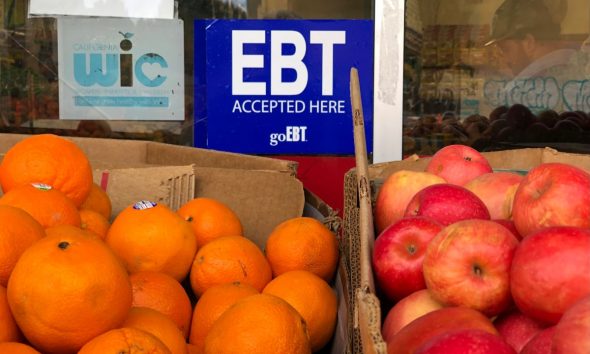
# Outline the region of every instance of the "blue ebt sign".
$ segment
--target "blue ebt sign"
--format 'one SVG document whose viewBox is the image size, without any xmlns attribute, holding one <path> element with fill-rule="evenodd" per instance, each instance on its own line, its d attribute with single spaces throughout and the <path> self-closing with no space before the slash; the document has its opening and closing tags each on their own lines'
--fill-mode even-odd
<svg viewBox="0 0 590 354">
<path fill-rule="evenodd" d="M 354 154 L 353 131 L 350 103 L 350 68 L 355 67 L 359 70 L 367 136 L 367 146 L 372 148 L 373 40 L 373 22 L 369 20 L 196 20 L 195 25 L 195 146 L 218 150 L 257 154 Z"/>
</svg>

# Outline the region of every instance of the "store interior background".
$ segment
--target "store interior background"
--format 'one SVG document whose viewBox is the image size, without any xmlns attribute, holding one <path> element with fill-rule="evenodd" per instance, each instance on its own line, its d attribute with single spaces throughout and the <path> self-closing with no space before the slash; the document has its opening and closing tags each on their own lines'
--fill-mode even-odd
<svg viewBox="0 0 590 354">
<path fill-rule="evenodd" d="M 503 103 L 485 98 L 486 85 L 495 80 L 508 79 L 511 73 L 497 45 L 486 46 L 492 31 L 491 24 L 495 11 L 505 0 L 407 0 L 406 4 L 404 58 L 403 156 L 417 155 L 428 156 L 444 146 L 456 143 L 469 145 L 481 151 L 486 151 L 518 147 L 547 145 L 567 151 L 590 152 L 590 127 L 575 131 L 577 127 L 569 126 L 564 131 L 534 132 L 504 130 L 505 134 L 497 136 L 495 131 L 502 124 L 491 125 L 494 115 L 503 110 L 491 113 Z M 539 0 L 560 20 L 561 28 L 560 45 L 579 51 L 590 38 L 590 2 L 586 0 Z M 559 106 L 554 108 L 528 107 L 537 116 L 544 111 L 552 110 L 561 115 L 567 107 Z M 566 80 L 586 81 L 590 76 L 590 70 L 570 77 Z M 587 116 L 590 111 L 588 104 L 582 104 L 569 109 L 582 111 Z M 508 103 L 507 107 L 520 102 Z"/>
<path fill-rule="evenodd" d="M 28 0 L 0 0 L 0 118 L 0 132 L 29 134 L 50 132 L 65 136 L 96 136 L 113 138 L 150 140 L 182 145 L 193 145 L 192 69 L 194 52 L 192 31 L 194 19 L 215 18 L 259 19 L 275 18 L 310 19 L 374 19 L 375 0 L 178 0 L 178 12 L 185 25 L 185 121 L 127 121 L 109 117 L 108 121 L 59 120 L 59 106 L 57 90 L 57 44 L 56 22 L 54 18 L 28 18 L 27 13 Z M 495 107 L 483 104 L 481 98 L 484 82 L 492 75 L 501 74 L 505 68 L 496 48 L 483 46 L 489 37 L 491 20 L 495 10 L 504 0 L 405 0 L 404 79 L 403 117 L 375 117 L 375 119 L 402 119 L 404 126 L 403 136 L 393 138 L 402 139 L 404 155 L 430 155 L 443 146 L 453 143 L 472 144 L 476 141 L 467 135 L 454 135 L 441 131 L 440 122 L 444 113 L 452 113 L 461 127 L 487 118 Z M 343 197 L 342 183 L 344 173 L 354 166 L 354 156 L 290 156 L 274 156 L 299 161 L 298 176 L 306 187 L 342 213 Z M 590 34 L 590 0 L 544 0 L 557 9 L 563 1 L 568 5 L 562 21 L 562 39 L 580 47 Z M 476 101 L 481 103 L 476 107 L 472 104 Z"/>
</svg>

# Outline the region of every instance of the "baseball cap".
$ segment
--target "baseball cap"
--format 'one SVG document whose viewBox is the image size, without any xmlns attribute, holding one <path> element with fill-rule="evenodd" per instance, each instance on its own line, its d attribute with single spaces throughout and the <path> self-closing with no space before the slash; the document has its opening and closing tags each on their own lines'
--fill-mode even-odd
<svg viewBox="0 0 590 354">
<path fill-rule="evenodd" d="M 516 38 L 527 33 L 533 34 L 536 38 L 543 39 L 558 39 L 561 31 L 560 16 L 549 9 L 547 5 L 547 0 L 506 0 L 497 9 L 492 20 L 491 29 L 492 27 L 491 38 L 483 46 L 488 46 L 502 39 Z"/>
</svg>

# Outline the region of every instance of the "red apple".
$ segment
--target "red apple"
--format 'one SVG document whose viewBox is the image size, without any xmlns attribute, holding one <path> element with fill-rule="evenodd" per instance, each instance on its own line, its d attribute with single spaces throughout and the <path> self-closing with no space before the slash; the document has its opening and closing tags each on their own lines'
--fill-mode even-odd
<svg viewBox="0 0 590 354">
<path fill-rule="evenodd" d="M 471 191 L 481 199 L 488 209 L 491 219 L 511 219 L 512 215 L 512 204 L 515 192 L 519 184 L 524 177 L 519 174 L 511 172 L 490 172 L 478 176 L 466 183 L 464 187 Z"/>
<path fill-rule="evenodd" d="M 463 187 L 457 185 L 445 183 L 428 186 L 424 188 L 414 195 L 407 205 L 405 216 L 427 216 L 437 221 L 446 226 L 461 220 L 472 219 L 490 219 L 490 215 L 484 203 L 472 192 Z"/>
<path fill-rule="evenodd" d="M 586 354 L 590 353 L 590 296 L 587 296 L 578 301 L 565 311 L 562 317 L 556 326 L 552 341 L 552 354 Z"/>
<path fill-rule="evenodd" d="M 426 168 L 425 171 L 435 174 L 443 178 L 449 183 L 459 185 L 463 185 L 474 178 L 482 174 L 492 172 L 492 168 L 485 156 L 476 150 L 469 146 L 458 144 L 446 146 L 439 150 L 433 155 Z"/>
<path fill-rule="evenodd" d="M 488 220 L 472 219 L 457 222 L 446 227 L 440 232 L 431 241 L 427 249 L 423 264 L 424 277 L 428 288 L 435 299 L 448 306 L 463 306 L 475 309 L 490 317 L 497 315 L 506 310 L 511 303 L 509 270 L 513 255 L 518 244 L 518 240 L 509 230 L 495 222 Z"/>
<path fill-rule="evenodd" d="M 402 218 L 406 209 L 408 203 L 415 194 L 426 186 L 439 183 L 445 183 L 444 179 L 428 172 L 404 170 L 400 170 L 388 176 L 379 190 L 376 198 L 374 214 L 377 233 L 381 233 L 386 227 Z"/>
<path fill-rule="evenodd" d="M 441 224 L 427 217 L 408 217 L 400 220 L 386 228 L 375 240 L 372 258 L 373 271 L 379 288 L 389 300 L 396 301 L 416 291 L 426 287 L 422 271 L 422 263 L 427 246 L 431 239 L 443 228 Z"/>
<path fill-rule="evenodd" d="M 584 228 L 590 228 L 590 174 L 575 166 L 563 163 L 543 163 L 529 171 L 517 188 L 513 202 L 512 214 L 515 225 L 520 234 L 524 237 L 544 227 L 557 226 L 574 226 Z"/>
<path fill-rule="evenodd" d="M 555 331 L 555 326 L 551 326 L 540 331 L 535 335 L 531 339 L 522 349 L 519 354 L 551 354 L 551 348 L 552 338 Z"/>
<path fill-rule="evenodd" d="M 543 329 L 543 326 L 538 322 L 523 314 L 517 310 L 506 312 L 502 314 L 494 320 L 494 324 L 500 334 L 509 345 L 512 346 L 518 354 L 522 349 L 531 339 L 534 336 Z"/>
<path fill-rule="evenodd" d="M 413 354 L 417 348 L 418 348 L 430 339 L 438 335 L 452 330 L 465 329 L 479 329 L 493 334 L 498 335 L 497 331 L 490 320 L 480 312 L 466 307 L 445 307 L 428 313 L 415 319 L 403 328 L 386 343 L 388 354 Z"/>
<path fill-rule="evenodd" d="M 513 221 L 512 220 L 504 219 L 493 219 L 492 221 L 496 222 L 505 227 L 512 232 L 512 233 L 519 241 L 523 238 L 518 231 L 515 226 Z"/>
<path fill-rule="evenodd" d="M 510 284 L 512 296 L 516 305 L 522 313 L 536 320 L 550 325 L 557 323 L 564 312 L 578 300 L 590 294 L 590 229 L 563 226 L 546 228 L 524 238 L 520 243 L 514 255 L 510 273 Z"/>
<path fill-rule="evenodd" d="M 414 354 L 518 354 L 502 337 L 481 330 L 471 329 L 462 329 L 441 334 L 431 339 L 416 350 Z"/>
<path fill-rule="evenodd" d="M 400 330 L 415 319 L 435 310 L 437 310 L 443 307 L 440 303 L 433 299 L 430 293 L 426 288 L 415 292 L 405 297 L 398 302 L 388 311 L 383 323 L 382 330 L 383 339 L 387 342 Z"/>
</svg>

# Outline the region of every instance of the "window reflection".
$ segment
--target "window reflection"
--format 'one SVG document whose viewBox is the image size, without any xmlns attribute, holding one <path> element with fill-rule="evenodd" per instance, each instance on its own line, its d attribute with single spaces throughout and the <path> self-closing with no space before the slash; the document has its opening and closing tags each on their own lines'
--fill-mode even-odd
<svg viewBox="0 0 590 354">
<path fill-rule="evenodd" d="M 0 132 L 15 133 L 38 133 L 49 132 L 61 135 L 94 136 L 129 139 L 147 139 L 177 144 L 192 145 L 193 135 L 193 75 L 194 49 L 193 20 L 208 18 L 253 19 L 271 18 L 290 19 L 302 18 L 345 19 L 352 18 L 367 19 L 373 16 L 373 0 L 349 0 L 344 3 L 338 0 L 178 0 L 178 15 L 184 21 L 185 77 L 185 120 L 180 122 L 159 121 L 125 121 L 112 117 L 108 122 L 76 120 L 59 120 L 57 28 L 55 18 L 27 18 L 28 0 L 0 0 L 0 77 Z"/>
<path fill-rule="evenodd" d="M 404 154 L 431 154 L 442 146 L 454 143 L 468 144 L 480 150 L 488 150 L 519 146 L 554 146 L 566 151 L 590 151 L 585 145 L 590 143 L 590 75 L 590 39 L 590 3 L 585 0 L 407 0 L 404 82 Z"/>
</svg>

